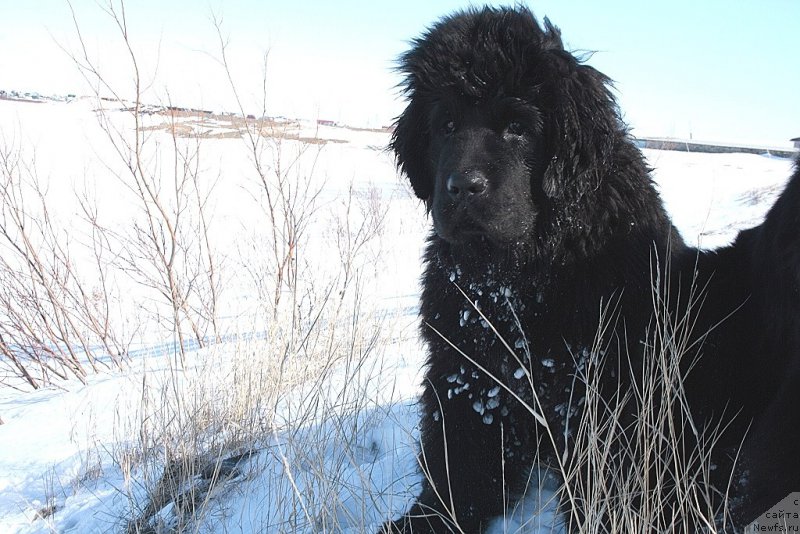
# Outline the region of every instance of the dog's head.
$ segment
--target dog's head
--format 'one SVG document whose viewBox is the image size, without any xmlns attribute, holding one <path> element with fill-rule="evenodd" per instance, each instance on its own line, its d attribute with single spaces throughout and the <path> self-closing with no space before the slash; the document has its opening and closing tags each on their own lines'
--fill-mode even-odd
<svg viewBox="0 0 800 534">
<path fill-rule="evenodd" d="M 598 176 L 584 176 L 602 155 L 609 133 L 619 129 L 617 109 L 606 87 L 607 78 L 564 51 L 559 31 L 546 18 L 542 28 L 528 9 L 485 9 L 464 11 L 443 19 L 420 37 L 400 60 L 399 70 L 405 75 L 403 87 L 409 103 L 398 119 L 391 145 L 401 169 L 407 175 L 417 196 L 425 201 L 432 214 L 436 233 L 447 242 L 463 243 L 480 236 L 500 245 L 536 239 L 537 229 L 560 204 L 572 203 L 592 187 Z"/>
</svg>

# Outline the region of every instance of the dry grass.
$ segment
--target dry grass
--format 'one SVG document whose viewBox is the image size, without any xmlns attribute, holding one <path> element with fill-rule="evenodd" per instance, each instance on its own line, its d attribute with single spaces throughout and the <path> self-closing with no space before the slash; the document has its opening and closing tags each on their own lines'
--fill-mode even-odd
<svg viewBox="0 0 800 534">
<path fill-rule="evenodd" d="M 564 405 L 564 421 L 548 419 L 539 401 L 533 372 L 525 372 L 534 403 L 525 405 L 556 452 L 555 464 L 534 466 L 527 494 L 510 503 L 505 523 L 514 526 L 507 532 L 515 532 L 520 523 L 515 507 L 534 500 L 537 511 L 549 514 L 558 509 L 553 528 L 579 534 L 677 532 L 726 532 L 730 525 L 730 515 L 727 505 L 727 487 L 715 488 L 710 477 L 714 466 L 711 454 L 718 436 L 725 430 L 721 425 L 703 429 L 694 422 L 688 407 L 683 384 L 692 363 L 686 359 L 697 357 L 698 334 L 693 331 L 694 319 L 703 297 L 701 289 L 693 287 L 684 306 L 685 313 L 677 316 L 670 311 L 675 307 L 667 302 L 669 280 L 662 280 L 659 272 L 652 284 L 653 314 L 645 342 L 642 368 L 637 371 L 631 368 L 635 382 L 629 386 L 612 388 L 603 378 L 605 365 L 617 365 L 607 360 L 606 353 L 615 353 L 608 345 L 622 342 L 611 337 L 618 317 L 611 304 L 606 306 L 593 346 L 581 354 L 572 354 L 576 371 L 570 396 Z M 522 368 L 527 366 L 478 307 L 473 307 Z M 525 531 L 538 518 L 529 510 L 521 528 Z M 570 432 L 566 448 L 559 448 L 557 433 Z M 541 502 L 536 495 L 543 490 L 544 499 L 555 491 L 558 502 Z M 461 355 L 491 376 L 490 372 L 460 350 Z M 498 380 L 500 385 L 521 402 L 510 386 Z M 524 327 L 517 322 L 518 334 L 525 336 Z"/>
</svg>

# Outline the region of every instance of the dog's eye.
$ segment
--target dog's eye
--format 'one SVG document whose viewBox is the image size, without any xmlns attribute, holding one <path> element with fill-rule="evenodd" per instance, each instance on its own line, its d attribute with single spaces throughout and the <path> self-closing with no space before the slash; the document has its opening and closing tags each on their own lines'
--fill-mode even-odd
<svg viewBox="0 0 800 534">
<path fill-rule="evenodd" d="M 522 124 L 518 121 L 510 121 L 506 127 L 506 133 L 517 136 L 520 136 L 524 134 L 525 130 Z"/>
<path fill-rule="evenodd" d="M 455 122 L 452 120 L 447 120 L 441 127 L 442 131 L 445 135 L 449 135 L 453 133 L 455 131 L 456 127 Z"/>
</svg>

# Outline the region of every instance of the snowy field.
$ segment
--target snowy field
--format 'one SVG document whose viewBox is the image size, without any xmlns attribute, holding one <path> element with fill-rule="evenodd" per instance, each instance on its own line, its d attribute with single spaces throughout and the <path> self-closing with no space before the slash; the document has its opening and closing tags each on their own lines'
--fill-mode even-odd
<svg viewBox="0 0 800 534">
<path fill-rule="evenodd" d="M 421 249 L 427 229 L 426 213 L 394 168 L 386 133 L 299 124 L 280 143 L 264 136 L 254 150 L 244 129 L 235 137 L 197 139 L 172 135 L 164 117 L 150 116 L 141 160 L 151 176 L 160 176 L 166 207 L 181 215 L 181 196 L 169 196 L 184 168 L 197 179 L 187 191 L 207 194 L 202 218 L 188 215 L 179 281 L 193 280 L 186 290 L 193 302 L 207 302 L 208 292 L 193 293 L 202 282 L 203 266 L 216 266 L 208 288 L 219 292 L 212 312 L 196 313 L 204 319 L 191 325 L 192 305 L 173 322 L 156 273 L 147 272 L 140 234 L 145 209 L 129 179 L 131 145 L 119 146 L 135 138 L 129 114 L 114 108 L 100 114 L 91 100 L 36 104 L 0 101 L 0 150 L 4 155 L 3 188 L 9 195 L 9 168 L 23 177 L 18 192 L 40 191 L 43 202 L 25 201 L 23 211 L 35 222 L 46 204 L 57 238 L 69 244 L 69 256 L 82 288 L 105 287 L 122 353 L 78 355 L 82 362 L 95 357 L 99 372 L 41 383 L 38 389 L 22 380 L 4 358 L 0 363 L 0 533 L 191 532 L 371 532 L 385 519 L 404 510 L 416 492 L 416 405 L 424 353 L 415 334 Z M 791 172 L 790 160 L 754 155 L 645 151 L 669 213 L 688 243 L 710 248 L 730 243 L 739 229 L 758 224 Z M 272 234 L 258 167 L 268 176 L 282 176 L 305 217 L 297 235 Z M 496 531 L 517 531 L 536 503 L 518 517 L 498 521 Z M 525 527 L 525 532 L 549 531 L 550 517 L 546 512 Z M 105 246 L 98 262 L 93 229 L 102 228 Z M 177 325 L 196 342 L 179 350 Z M 214 254 L 214 261 L 194 258 L 191 244 Z M 273 254 L 276 242 L 291 243 L 288 254 Z M 286 273 L 276 272 L 275 258 L 288 259 Z M 116 265 L 105 286 L 98 270 Z M 91 348 L 100 346 L 85 327 Z M 208 126 L 230 132 L 230 124 Z M 0 245 L 6 258 L 11 240 Z"/>
</svg>

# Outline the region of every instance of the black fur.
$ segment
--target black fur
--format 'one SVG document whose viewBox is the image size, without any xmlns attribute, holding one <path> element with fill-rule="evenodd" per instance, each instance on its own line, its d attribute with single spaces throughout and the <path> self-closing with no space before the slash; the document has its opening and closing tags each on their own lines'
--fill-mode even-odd
<svg viewBox="0 0 800 534">
<path fill-rule="evenodd" d="M 628 135 L 604 75 L 564 51 L 559 30 L 545 19 L 543 28 L 526 8 L 466 10 L 441 20 L 413 44 L 400 63 L 408 105 L 398 120 L 392 143 L 400 167 L 432 214 L 434 230 L 428 240 L 421 307 L 422 335 L 430 352 L 421 407 L 421 462 L 426 478 L 416 503 L 401 519 L 385 525 L 383 530 L 406 532 L 481 532 L 488 519 L 503 512 L 506 498 L 521 493 L 534 460 L 553 467 L 572 437 L 564 437 L 564 404 L 585 394 L 579 375 L 593 355 L 601 358 L 600 390 L 613 404 L 616 393 L 636 383 L 648 353 L 642 349 L 653 320 L 653 279 L 657 279 L 673 317 L 686 314 L 690 288 L 701 288 L 703 304 L 691 309 L 699 357 L 686 378 L 688 405 L 698 429 L 726 424 L 715 450 L 714 482 L 723 493 L 730 477 L 734 519 L 742 525 L 800 486 L 800 412 L 797 391 L 800 379 L 800 169 L 761 226 L 741 233 L 733 245 L 710 253 L 687 247 L 673 226 L 651 181 L 645 160 Z M 556 432 L 554 445 L 542 435 L 542 428 L 524 404 L 535 405 L 527 376 L 531 377 L 545 417 Z M 616 317 L 605 333 L 602 350 L 591 351 L 604 310 Z M 744 438 L 744 445 L 734 473 L 731 459 Z M 580 419 L 579 405 L 571 420 Z"/>
</svg>

